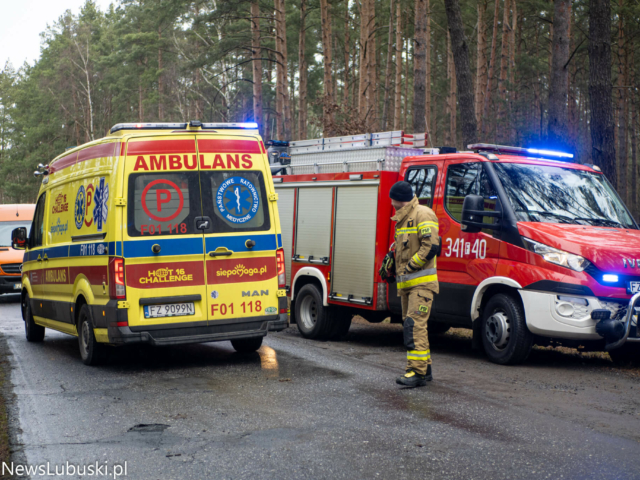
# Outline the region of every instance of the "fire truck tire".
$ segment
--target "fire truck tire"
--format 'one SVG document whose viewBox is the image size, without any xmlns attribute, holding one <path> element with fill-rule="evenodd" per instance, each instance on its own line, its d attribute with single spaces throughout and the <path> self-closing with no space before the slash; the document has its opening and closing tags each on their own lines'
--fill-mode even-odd
<svg viewBox="0 0 640 480">
<path fill-rule="evenodd" d="M 45 334 L 45 327 L 40 326 L 35 323 L 32 312 L 30 302 L 29 296 L 25 295 L 23 299 L 22 308 L 22 313 L 25 324 L 25 332 L 26 338 L 28 342 L 39 342 L 43 341 Z"/>
<path fill-rule="evenodd" d="M 446 333 L 451 327 L 445 323 L 432 321 L 434 322 L 428 322 L 428 333 L 438 335 Z"/>
<path fill-rule="evenodd" d="M 104 361 L 106 357 L 106 349 L 105 345 L 98 342 L 95 337 L 93 329 L 93 323 L 91 320 L 90 307 L 85 303 L 81 308 L 79 313 L 78 328 L 78 336 L 79 348 L 82 360 L 85 365 L 93 366 L 98 365 Z"/>
<path fill-rule="evenodd" d="M 630 365 L 640 365 L 640 346 L 632 344 L 627 343 L 616 349 L 608 352 L 612 361 L 617 365 L 625 366 Z"/>
<path fill-rule="evenodd" d="M 316 286 L 312 284 L 307 284 L 302 287 L 296 296 L 295 303 L 295 316 L 299 331 L 303 337 L 310 339 L 324 340 L 328 338 L 332 335 L 334 326 L 332 315 L 329 308 L 323 306 L 322 295 Z"/>
<path fill-rule="evenodd" d="M 231 343 L 236 352 L 241 353 L 252 353 L 257 351 L 261 346 L 263 341 L 263 337 L 252 337 L 243 339 L 231 340 Z"/>
<path fill-rule="evenodd" d="M 352 322 L 353 314 L 349 309 L 333 307 L 332 312 L 332 316 L 333 330 L 331 334 L 330 338 L 336 340 L 341 340 L 347 335 L 350 328 Z"/>
<path fill-rule="evenodd" d="M 484 309 L 481 331 L 482 342 L 485 352 L 490 360 L 495 363 L 505 365 L 511 365 L 520 363 L 526 360 L 531 350 L 533 343 L 533 335 L 528 331 L 523 308 L 521 302 L 507 294 L 499 293 L 490 298 Z"/>
</svg>

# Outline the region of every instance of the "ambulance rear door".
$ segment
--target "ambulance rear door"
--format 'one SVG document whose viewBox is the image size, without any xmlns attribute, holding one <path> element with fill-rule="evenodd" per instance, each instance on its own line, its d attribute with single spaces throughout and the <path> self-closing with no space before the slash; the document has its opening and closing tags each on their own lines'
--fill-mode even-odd
<svg viewBox="0 0 640 480">
<path fill-rule="evenodd" d="M 194 135 L 164 136 L 147 136 L 128 139 L 125 165 L 127 213 L 125 223 L 123 254 L 125 265 L 126 299 L 129 304 L 129 325 L 133 331 L 157 328 L 207 326 L 207 308 L 204 263 L 203 231 L 198 229 L 202 214 L 199 165 Z"/>
<path fill-rule="evenodd" d="M 200 165 L 201 189 L 205 221 L 211 222 L 205 233 L 205 245 L 208 313 L 210 325 L 240 322 L 255 317 L 276 316 L 278 312 L 278 284 L 276 262 L 277 238 L 274 201 L 269 201 L 269 193 L 273 195 L 273 186 L 264 150 L 258 138 L 249 136 L 211 135 L 199 135 L 197 140 Z"/>
</svg>

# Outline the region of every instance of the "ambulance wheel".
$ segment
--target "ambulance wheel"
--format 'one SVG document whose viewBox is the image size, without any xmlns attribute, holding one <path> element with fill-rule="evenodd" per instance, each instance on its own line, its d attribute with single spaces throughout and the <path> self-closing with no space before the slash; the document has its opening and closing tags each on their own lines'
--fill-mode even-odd
<svg viewBox="0 0 640 480">
<path fill-rule="evenodd" d="M 231 343 L 236 352 L 241 353 L 252 353 L 257 351 L 262 345 L 263 337 L 252 337 L 241 339 L 231 340 Z"/>
<path fill-rule="evenodd" d="M 317 287 L 312 284 L 307 284 L 300 289 L 295 299 L 295 316 L 299 331 L 303 337 L 310 339 L 319 339 L 324 340 L 332 335 L 334 324 L 327 308 L 323 306 L 322 296 Z"/>
<path fill-rule="evenodd" d="M 83 304 L 79 312 L 78 333 L 79 348 L 83 364 L 91 366 L 100 364 L 106 358 L 106 346 L 96 341 L 95 337 L 90 312 L 90 308 L 87 304 Z"/>
<path fill-rule="evenodd" d="M 25 324 L 25 330 L 26 338 L 28 342 L 39 342 L 43 341 L 45 334 L 45 327 L 36 324 L 34 320 L 31 308 L 29 296 L 25 295 L 23 299 L 22 308 L 22 313 Z"/>
<path fill-rule="evenodd" d="M 616 349 L 612 350 L 608 352 L 611 359 L 616 365 L 625 366 L 632 365 L 636 365 L 640 364 L 640 349 L 638 346 L 631 344 L 627 343 Z"/>
<path fill-rule="evenodd" d="M 500 293 L 493 296 L 488 302 L 484 309 L 481 331 L 482 342 L 485 351 L 490 360 L 495 363 L 504 365 L 521 363 L 527 358 L 531 350 L 533 342 L 533 335 L 528 331 L 522 304 L 512 296 Z"/>
</svg>

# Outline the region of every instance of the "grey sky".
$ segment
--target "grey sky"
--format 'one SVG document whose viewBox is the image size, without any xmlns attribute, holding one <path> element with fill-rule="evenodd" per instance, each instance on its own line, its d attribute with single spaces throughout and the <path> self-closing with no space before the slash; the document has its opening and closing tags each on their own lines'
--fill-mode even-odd
<svg viewBox="0 0 640 480">
<path fill-rule="evenodd" d="M 24 0 L 20 1 L 12 0 L 0 0 L 0 70 L 4 69 L 5 61 L 10 60 L 16 70 L 26 61 L 33 65 L 40 55 L 40 33 L 46 30 L 47 24 L 51 25 L 63 14 L 65 10 L 70 9 L 74 14 L 78 14 L 85 0 Z M 115 0 L 94 0 L 98 7 L 104 12 L 110 3 L 115 3 Z"/>
</svg>

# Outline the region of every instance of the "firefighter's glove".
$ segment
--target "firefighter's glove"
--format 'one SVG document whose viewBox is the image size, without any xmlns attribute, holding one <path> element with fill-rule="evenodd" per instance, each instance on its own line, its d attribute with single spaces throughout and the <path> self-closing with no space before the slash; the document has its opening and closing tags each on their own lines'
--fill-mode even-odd
<svg viewBox="0 0 640 480">
<path fill-rule="evenodd" d="M 379 273 L 382 280 L 388 283 L 394 283 L 396 274 L 395 267 L 395 252 L 391 251 L 384 257 Z"/>
<path fill-rule="evenodd" d="M 407 274 L 415 272 L 421 269 L 419 267 L 414 264 L 413 265 L 413 261 L 411 261 L 407 264 L 405 274 Z"/>
</svg>

